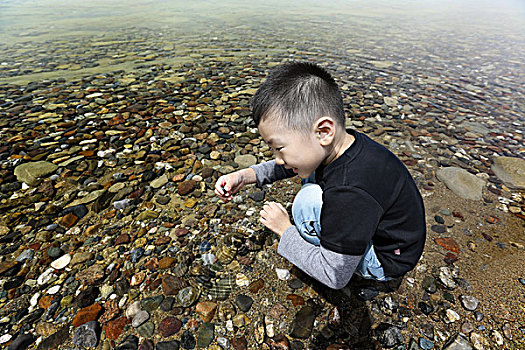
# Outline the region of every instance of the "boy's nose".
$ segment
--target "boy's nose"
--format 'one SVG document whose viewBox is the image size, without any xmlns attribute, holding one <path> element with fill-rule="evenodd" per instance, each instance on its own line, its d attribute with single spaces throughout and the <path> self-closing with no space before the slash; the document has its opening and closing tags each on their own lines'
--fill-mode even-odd
<svg viewBox="0 0 525 350">
<path fill-rule="evenodd" d="M 276 155 L 275 158 L 276 164 L 279 165 L 284 165 L 285 163 L 284 161 L 280 156 Z"/>
</svg>

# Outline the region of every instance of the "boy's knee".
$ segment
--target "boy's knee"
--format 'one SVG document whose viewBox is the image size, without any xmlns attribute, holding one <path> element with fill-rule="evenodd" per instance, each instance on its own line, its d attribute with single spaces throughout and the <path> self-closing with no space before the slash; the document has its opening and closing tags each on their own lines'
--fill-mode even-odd
<svg viewBox="0 0 525 350">
<path fill-rule="evenodd" d="M 292 213 L 294 217 L 301 212 L 309 209 L 311 210 L 322 207 L 322 190 L 320 186 L 316 184 L 308 183 L 303 185 L 301 189 L 297 194 L 294 200 L 292 207 Z"/>
</svg>

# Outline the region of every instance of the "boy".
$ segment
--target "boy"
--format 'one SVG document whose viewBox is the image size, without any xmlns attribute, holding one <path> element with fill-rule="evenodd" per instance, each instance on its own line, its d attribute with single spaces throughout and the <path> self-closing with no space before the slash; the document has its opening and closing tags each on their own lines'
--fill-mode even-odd
<svg viewBox="0 0 525 350">
<path fill-rule="evenodd" d="M 277 252 L 312 277 L 333 289 L 341 289 L 347 284 L 354 273 L 364 278 L 385 281 L 400 277 L 415 267 L 424 247 L 426 231 L 423 201 L 411 176 L 401 161 L 384 147 L 364 135 L 352 130 L 346 131 L 343 101 L 336 82 L 324 69 L 309 63 L 293 63 L 280 66 L 272 71 L 252 99 L 253 118 L 262 137 L 274 152 L 275 160 L 263 163 L 222 176 L 216 181 L 215 192 L 225 203 L 245 185 L 255 183 L 259 186 L 296 175 L 301 176 L 303 185 L 293 202 L 292 212 L 295 224 L 291 224 L 288 214 L 282 205 L 274 202 L 264 205 L 260 220 L 265 226 L 281 237 Z"/>
</svg>

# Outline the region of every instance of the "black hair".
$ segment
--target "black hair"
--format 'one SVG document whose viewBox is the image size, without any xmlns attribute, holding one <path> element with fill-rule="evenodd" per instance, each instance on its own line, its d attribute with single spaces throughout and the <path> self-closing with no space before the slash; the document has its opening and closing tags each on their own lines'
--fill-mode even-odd
<svg viewBox="0 0 525 350">
<path fill-rule="evenodd" d="M 345 122 L 345 115 L 342 97 L 337 84 L 333 78 L 326 70 L 315 64 L 306 62 L 293 62 L 278 66 L 271 70 L 269 74 L 252 98 L 251 105 L 254 123 L 258 126 L 262 120 L 270 116 L 295 131 L 308 132 L 316 120 L 323 116 L 331 117 L 344 128 Z"/>
</svg>

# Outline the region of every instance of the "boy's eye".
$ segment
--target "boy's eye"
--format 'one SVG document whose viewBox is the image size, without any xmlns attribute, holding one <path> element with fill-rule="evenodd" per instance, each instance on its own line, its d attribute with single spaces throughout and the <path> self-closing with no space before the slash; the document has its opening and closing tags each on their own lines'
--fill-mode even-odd
<svg viewBox="0 0 525 350">
<path fill-rule="evenodd" d="M 279 147 L 275 149 L 277 150 L 275 151 L 280 151 L 285 147 Z"/>
</svg>

